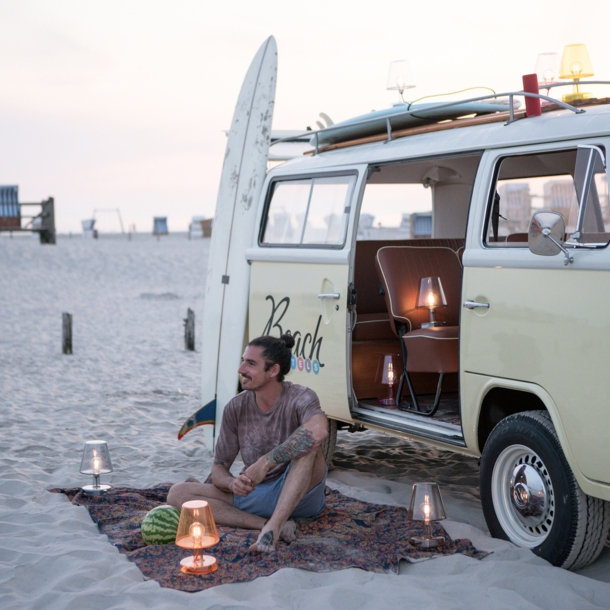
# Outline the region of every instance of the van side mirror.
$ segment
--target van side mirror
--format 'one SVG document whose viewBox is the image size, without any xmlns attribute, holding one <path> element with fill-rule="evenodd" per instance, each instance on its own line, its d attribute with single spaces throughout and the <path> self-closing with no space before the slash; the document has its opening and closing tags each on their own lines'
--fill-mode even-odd
<svg viewBox="0 0 610 610">
<path fill-rule="evenodd" d="M 564 246 L 565 228 L 565 222 L 562 214 L 553 211 L 545 210 L 541 210 L 534 213 L 530 222 L 528 233 L 528 247 L 532 253 L 543 256 L 554 256 L 563 251 L 565 258 L 564 263 L 566 266 L 574 260 Z"/>
</svg>

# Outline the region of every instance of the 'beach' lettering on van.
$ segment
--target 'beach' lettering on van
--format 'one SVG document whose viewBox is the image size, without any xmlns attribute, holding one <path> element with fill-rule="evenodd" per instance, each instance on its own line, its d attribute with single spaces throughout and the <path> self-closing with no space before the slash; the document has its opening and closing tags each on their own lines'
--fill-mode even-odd
<svg viewBox="0 0 610 610">
<path fill-rule="evenodd" d="M 309 332 L 304 335 L 300 330 L 292 331 L 288 329 L 284 330 L 280 323 L 289 308 L 290 302 L 290 297 L 284 297 L 276 304 L 273 296 L 269 295 L 265 298 L 271 302 L 271 314 L 263 330 L 263 335 L 270 335 L 274 329 L 278 330 L 280 336 L 285 333 L 291 334 L 295 340 L 294 355 L 306 359 L 313 360 L 315 351 L 315 358 L 318 362 L 320 367 L 325 367 L 320 358 L 320 351 L 323 340 L 322 336 L 318 337 L 322 316 L 323 315 L 319 315 L 316 327 L 313 335 Z M 304 352 L 309 347 L 309 353 Z"/>
</svg>

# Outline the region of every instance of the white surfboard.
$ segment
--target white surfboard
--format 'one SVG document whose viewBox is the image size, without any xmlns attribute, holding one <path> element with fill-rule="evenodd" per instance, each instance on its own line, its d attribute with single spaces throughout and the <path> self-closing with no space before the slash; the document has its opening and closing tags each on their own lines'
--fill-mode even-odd
<svg viewBox="0 0 610 610">
<path fill-rule="evenodd" d="M 271 35 L 262 45 L 252 61 L 241 88 L 230 129 L 217 199 L 209 256 L 203 317 L 202 369 L 202 408 L 185 422 L 179 433 L 178 438 L 199 425 L 216 423 L 204 426 L 206 447 L 213 449 L 214 429 L 219 426 L 224 406 L 236 394 L 238 382 L 237 372 L 244 346 L 249 292 L 250 268 L 245 257 L 245 251 L 254 243 L 257 206 L 266 173 L 277 76 L 277 48 L 275 40 Z"/>
</svg>

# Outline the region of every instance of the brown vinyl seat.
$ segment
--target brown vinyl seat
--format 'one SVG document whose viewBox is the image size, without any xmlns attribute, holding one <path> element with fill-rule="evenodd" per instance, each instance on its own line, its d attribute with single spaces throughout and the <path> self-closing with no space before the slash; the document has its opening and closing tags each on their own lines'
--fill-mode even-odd
<svg viewBox="0 0 610 610">
<path fill-rule="evenodd" d="M 457 373 L 459 369 L 458 357 L 459 319 L 461 299 L 461 279 L 462 269 L 458 255 L 454 250 L 444 247 L 387 246 L 378 250 L 376 257 L 377 272 L 384 289 L 386 304 L 392 329 L 399 338 L 402 352 L 404 369 L 400 381 L 397 396 L 397 405 L 423 415 L 433 415 L 439 405 L 444 374 Z M 429 321 L 429 311 L 425 308 L 416 308 L 420 282 L 423 277 L 440 277 L 448 305 L 436 310 L 438 320 L 446 325 L 429 328 L 420 328 L 421 324 Z M 433 407 L 427 411 L 421 411 L 408 373 L 439 373 L 439 380 Z M 411 393 L 412 407 L 400 405 L 400 398 L 405 380 Z"/>
</svg>

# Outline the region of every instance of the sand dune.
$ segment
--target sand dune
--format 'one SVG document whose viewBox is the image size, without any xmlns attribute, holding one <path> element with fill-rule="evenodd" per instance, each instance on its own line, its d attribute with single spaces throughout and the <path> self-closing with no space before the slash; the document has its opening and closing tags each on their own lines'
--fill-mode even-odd
<svg viewBox="0 0 610 610">
<path fill-rule="evenodd" d="M 369 432 L 352 434 L 341 432 L 329 485 L 347 494 L 372 502 L 407 505 L 413 481 L 431 479 L 440 482 L 449 517 L 444 525 L 453 537 L 469 537 L 477 547 L 493 553 L 482 562 L 457 555 L 403 566 L 399 575 L 372 574 L 353 569 L 323 574 L 287 569 L 250 583 L 227 585 L 195 594 L 172 591 L 144 579 L 138 569 L 101 536 L 84 508 L 71 505 L 64 496 L 47 493 L 49 486 L 79 486 L 89 482 L 78 471 L 84 440 L 99 437 L 109 442 L 115 471 L 105 479 L 111 484 L 141 487 L 208 474 L 213 459 L 198 430 L 178 442 L 175 437 L 181 422 L 199 406 L 200 354 L 184 352 L 182 321 L 189 306 L 197 313 L 197 339 L 201 337 L 207 240 L 189 241 L 182 235 L 156 241 L 148 236 L 102 238 L 97 241 L 60 237 L 57 246 L 42 247 L 31 239 L 0 236 L 0 535 L 0 608 L 27 608 L 333 608 L 338 610 L 399 607 L 422 608 L 610 608 L 610 549 L 606 548 L 599 561 L 579 574 L 559 570 L 525 550 L 488 537 L 478 501 L 478 468 L 476 460 Z M 61 311 L 74 314 L 74 356 L 61 356 Z"/>
</svg>

